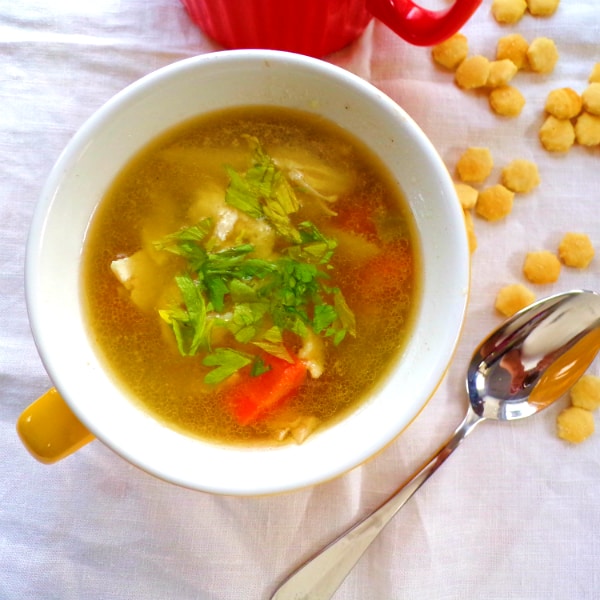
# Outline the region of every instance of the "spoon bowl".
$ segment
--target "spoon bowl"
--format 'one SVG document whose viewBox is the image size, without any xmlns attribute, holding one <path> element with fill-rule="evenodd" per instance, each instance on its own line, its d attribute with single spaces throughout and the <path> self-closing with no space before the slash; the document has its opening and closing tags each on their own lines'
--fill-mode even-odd
<svg viewBox="0 0 600 600">
<path fill-rule="evenodd" d="M 474 353 L 467 372 L 467 391 L 471 407 L 478 416 L 488 419 L 507 421 L 528 417 L 541 410 L 563 395 L 585 371 L 600 348 L 600 295 L 594 292 L 575 290 L 538 301 L 513 316 L 481 343 Z"/>
<path fill-rule="evenodd" d="M 525 308 L 506 321 L 480 344 L 474 353 L 467 370 L 466 384 L 469 404 L 465 418 L 450 438 L 432 458 L 375 511 L 346 531 L 288 577 L 270 600 L 325 600 L 331 598 L 356 563 L 388 522 L 449 456 L 476 425 L 485 420 L 510 421 L 530 416 L 544 409 L 562 396 L 585 372 L 600 349 L 600 295 L 592 291 L 575 290 L 543 299 Z"/>
</svg>

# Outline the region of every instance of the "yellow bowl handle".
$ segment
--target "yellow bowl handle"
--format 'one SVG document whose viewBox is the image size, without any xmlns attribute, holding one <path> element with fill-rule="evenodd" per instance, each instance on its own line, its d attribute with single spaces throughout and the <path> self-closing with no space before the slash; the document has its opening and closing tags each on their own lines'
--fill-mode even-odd
<svg viewBox="0 0 600 600">
<path fill-rule="evenodd" d="M 23 411 L 17 422 L 17 431 L 22 442 L 29 452 L 38 460 L 43 463 L 50 464 L 63 459 L 94 439 L 93 435 L 76 417 L 54 387 L 44 394 Z"/>
</svg>

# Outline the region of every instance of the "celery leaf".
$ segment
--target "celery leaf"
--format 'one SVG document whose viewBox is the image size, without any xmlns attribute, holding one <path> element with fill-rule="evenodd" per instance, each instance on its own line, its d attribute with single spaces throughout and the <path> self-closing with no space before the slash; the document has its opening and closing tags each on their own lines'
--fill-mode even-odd
<svg viewBox="0 0 600 600">
<path fill-rule="evenodd" d="M 245 366 L 251 364 L 253 360 L 251 356 L 229 348 L 220 348 L 215 348 L 215 351 L 209 354 L 203 359 L 202 364 L 208 367 L 216 367 L 204 377 L 204 381 L 209 384 L 216 384 L 221 382 Z"/>
</svg>

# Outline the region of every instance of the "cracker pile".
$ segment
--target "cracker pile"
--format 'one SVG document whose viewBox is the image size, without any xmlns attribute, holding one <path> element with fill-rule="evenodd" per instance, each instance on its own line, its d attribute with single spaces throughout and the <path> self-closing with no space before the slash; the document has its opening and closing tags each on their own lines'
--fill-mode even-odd
<svg viewBox="0 0 600 600">
<path fill-rule="evenodd" d="M 560 242 L 556 253 L 546 249 L 528 252 L 525 258 L 523 266 L 523 274 L 528 281 L 533 284 L 546 284 L 556 282 L 560 275 L 562 265 L 578 269 L 584 269 L 588 267 L 594 256 L 595 252 L 591 240 L 587 234 L 576 232 L 566 232 Z"/>
<path fill-rule="evenodd" d="M 479 217 L 489 221 L 496 221 L 506 218 L 512 211 L 515 195 L 528 193 L 540 184 L 540 175 L 536 164 L 526 159 L 516 159 L 512 161 L 502 169 L 500 182 L 488 186 L 484 185 L 492 172 L 494 165 L 493 155 L 488 147 L 469 147 L 461 155 L 456 165 L 456 176 L 455 187 L 458 198 L 464 211 L 471 253 L 475 251 L 477 243 L 472 216 L 472 211 Z"/>
<path fill-rule="evenodd" d="M 495 59 L 491 60 L 482 55 L 469 55 L 469 47 L 467 37 L 459 32 L 444 42 L 432 48 L 432 58 L 439 65 L 448 70 L 454 71 L 454 79 L 457 86 L 464 90 L 480 90 L 487 94 L 489 105 L 493 112 L 503 117 L 518 117 L 526 103 L 525 97 L 511 82 L 519 70 L 528 69 L 536 73 L 545 74 L 552 72 L 559 58 L 559 53 L 553 40 L 545 37 L 536 38 L 530 44 L 521 34 L 510 34 L 503 37 L 498 41 Z"/>
<path fill-rule="evenodd" d="M 581 94 L 569 87 L 554 89 L 548 94 L 544 107 L 546 118 L 539 132 L 539 139 L 544 148 L 550 152 L 566 152 L 576 143 L 585 146 L 600 146 L 600 63 L 596 63 L 590 75 L 587 88 Z"/>
<path fill-rule="evenodd" d="M 520 115 L 527 101 L 513 82 L 520 70 L 544 75 L 552 73 L 559 59 L 559 52 L 553 40 L 546 37 L 539 37 L 529 42 L 519 33 L 510 33 L 498 39 L 495 58 L 489 58 L 478 54 L 470 55 L 468 38 L 461 31 L 431 50 L 432 58 L 443 69 L 454 72 L 454 82 L 460 89 L 487 97 L 490 109 L 500 117 L 514 118 Z M 516 197 L 530 192 L 540 185 L 540 176 L 536 163 L 523 158 L 516 158 L 502 168 L 499 182 L 487 183 L 494 167 L 494 159 L 488 147 L 467 147 L 457 161 L 454 174 L 456 194 L 462 206 L 471 254 L 478 248 L 473 216 L 489 221 L 498 221 L 509 217 Z M 580 93 L 570 88 L 553 89 L 548 95 L 543 108 L 546 116 L 538 134 L 541 145 L 548 152 L 565 153 L 575 144 L 590 147 L 600 145 L 600 61 L 593 66 L 586 88 Z M 532 287 L 557 282 L 563 269 L 587 269 L 594 257 L 594 248 L 591 239 L 586 233 L 569 231 L 564 234 L 557 247 L 531 250 L 523 257 L 522 270 L 524 282 L 505 285 L 498 291 L 495 301 L 495 309 L 504 316 L 509 317 L 534 302 L 537 296 Z M 573 443 L 579 443 L 591 435 L 595 429 L 593 411 L 600 407 L 600 377 L 588 374 L 580 379 L 570 392 L 571 404 L 557 416 L 557 433 L 560 438 Z M 503 25 L 515 24 L 526 15 L 536 17 L 551 17 L 556 11 L 560 0 L 493 0 L 491 10 L 494 20 Z"/>
<path fill-rule="evenodd" d="M 491 10 L 494 17 L 499 24 L 515 24 L 528 12 L 533 16 L 547 17 L 554 14 L 559 4 L 559 0 L 493 0 Z"/>
<path fill-rule="evenodd" d="M 557 433 L 560 438 L 572 443 L 580 443 L 593 434 L 595 430 L 594 412 L 600 407 L 600 377 L 588 374 L 580 378 L 570 391 L 570 406 L 562 410 L 557 417 Z"/>
<path fill-rule="evenodd" d="M 461 31 L 432 49 L 432 58 L 441 67 L 454 72 L 454 79 L 457 86 L 465 91 L 478 90 L 487 96 L 490 108 L 497 115 L 510 118 L 519 117 L 526 103 L 526 99 L 521 92 L 512 82 L 519 71 L 527 70 L 541 74 L 551 74 L 559 59 L 559 53 L 554 41 L 546 37 L 537 37 L 529 43 L 520 33 L 511 33 L 500 38 L 497 43 L 496 56 L 492 59 L 478 54 L 469 56 L 469 44 L 466 36 Z M 581 94 L 570 88 L 560 88 L 549 92 L 544 108 L 547 117 L 539 131 L 539 138 L 542 145 L 548 152 L 566 152 L 576 143 L 587 147 L 600 145 L 600 63 L 595 63 L 589 78 L 587 87 Z M 545 17 L 553 15 L 559 4 L 559 0 L 493 0 L 491 11 L 494 17 L 500 24 L 513 24 L 519 21 L 526 12 L 534 16 Z"/>
</svg>

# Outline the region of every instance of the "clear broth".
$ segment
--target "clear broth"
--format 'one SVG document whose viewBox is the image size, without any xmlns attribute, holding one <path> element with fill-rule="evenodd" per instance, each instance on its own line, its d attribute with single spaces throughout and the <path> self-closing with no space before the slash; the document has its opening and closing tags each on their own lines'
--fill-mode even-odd
<svg viewBox="0 0 600 600">
<path fill-rule="evenodd" d="M 321 428 L 333 424 L 361 405 L 390 369 L 409 338 L 418 304 L 420 286 L 418 244 L 412 217 L 398 186 L 380 160 L 359 141 L 331 122 L 301 111 L 260 107 L 223 110 L 188 121 L 164 133 L 137 154 L 119 174 L 92 218 L 83 253 L 82 290 L 90 334 L 101 356 L 122 387 L 158 419 L 187 434 L 222 443 L 239 445 L 272 443 L 280 423 L 301 414 L 317 417 Z M 209 182 L 227 185 L 223 164 L 244 165 L 248 155 L 241 140 L 244 133 L 257 137 L 267 152 L 283 153 L 292 147 L 294 156 L 308 154 L 316 156 L 320 162 L 351 176 L 353 186 L 330 207 L 339 215 L 319 214 L 319 210 L 301 208 L 320 229 L 334 237 L 339 234 L 339 247 L 333 259 L 336 282 L 356 316 L 356 338 L 347 336 L 339 346 L 326 345 L 326 369 L 319 379 L 308 378 L 298 394 L 284 406 L 251 425 L 239 426 L 224 407 L 221 389 L 202 382 L 207 369 L 202 364 L 202 355 L 185 358 L 167 338 L 156 311 L 139 309 L 110 269 L 112 260 L 135 253 L 151 238 L 157 239 L 191 222 L 189 216 L 199 188 Z M 389 270 L 384 258 L 392 250 L 403 262 L 403 268 Z M 380 269 L 372 260 L 375 249 L 382 254 Z"/>
</svg>

